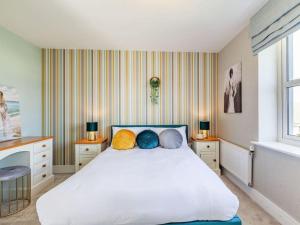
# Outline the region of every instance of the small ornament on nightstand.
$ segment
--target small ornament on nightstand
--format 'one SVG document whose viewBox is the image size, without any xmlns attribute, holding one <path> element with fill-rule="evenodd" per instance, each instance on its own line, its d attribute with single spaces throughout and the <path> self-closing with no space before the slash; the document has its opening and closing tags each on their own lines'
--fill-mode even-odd
<svg viewBox="0 0 300 225">
<path fill-rule="evenodd" d="M 202 133 L 199 133 L 195 135 L 195 138 L 200 140 L 203 139 L 204 139 L 204 137 Z"/>
</svg>

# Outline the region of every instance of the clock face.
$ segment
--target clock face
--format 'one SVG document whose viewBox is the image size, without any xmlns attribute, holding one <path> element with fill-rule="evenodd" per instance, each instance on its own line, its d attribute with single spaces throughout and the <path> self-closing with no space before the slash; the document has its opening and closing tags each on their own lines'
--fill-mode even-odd
<svg viewBox="0 0 300 225">
<path fill-rule="evenodd" d="M 153 88 L 158 88 L 160 84 L 160 79 L 157 77 L 152 77 L 150 80 L 150 86 Z"/>
</svg>

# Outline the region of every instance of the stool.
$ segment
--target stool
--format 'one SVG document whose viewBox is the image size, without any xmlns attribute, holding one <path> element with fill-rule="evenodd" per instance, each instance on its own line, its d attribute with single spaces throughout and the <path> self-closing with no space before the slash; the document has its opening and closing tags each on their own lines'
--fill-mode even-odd
<svg viewBox="0 0 300 225">
<path fill-rule="evenodd" d="M 18 212 L 22 210 L 27 207 L 30 203 L 31 199 L 31 171 L 29 167 L 25 166 L 13 166 L 0 169 L 0 217 L 4 217 Z"/>
</svg>

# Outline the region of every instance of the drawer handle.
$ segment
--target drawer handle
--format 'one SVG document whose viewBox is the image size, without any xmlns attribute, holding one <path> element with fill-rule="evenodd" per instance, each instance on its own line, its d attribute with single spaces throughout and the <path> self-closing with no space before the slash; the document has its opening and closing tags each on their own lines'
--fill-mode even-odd
<svg viewBox="0 0 300 225">
<path fill-rule="evenodd" d="M 87 151 L 89 151 L 89 148 L 84 149 Z"/>
<path fill-rule="evenodd" d="M 212 161 L 216 162 L 216 159 L 215 159 Z"/>
<path fill-rule="evenodd" d="M 79 166 L 82 166 L 82 163 L 79 163 Z"/>
<path fill-rule="evenodd" d="M 42 177 L 44 178 L 48 175 L 45 174 L 43 174 Z"/>
<path fill-rule="evenodd" d="M 45 168 L 46 166 L 46 164 L 43 164 L 42 167 Z"/>
<path fill-rule="evenodd" d="M 48 146 L 45 144 L 42 145 L 43 149 L 44 148 Z"/>
<path fill-rule="evenodd" d="M 43 158 L 47 157 L 46 156 L 46 154 L 42 155 Z"/>
<path fill-rule="evenodd" d="M 207 144 L 207 148 L 210 148 L 209 144 L 208 146 Z"/>
</svg>

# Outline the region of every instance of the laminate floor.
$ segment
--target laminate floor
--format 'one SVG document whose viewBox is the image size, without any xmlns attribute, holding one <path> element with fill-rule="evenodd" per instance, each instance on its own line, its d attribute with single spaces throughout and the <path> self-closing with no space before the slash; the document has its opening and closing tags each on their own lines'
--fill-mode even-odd
<svg viewBox="0 0 300 225">
<path fill-rule="evenodd" d="M 231 190 L 234 193 L 238 196 L 240 203 L 240 207 L 238 213 L 243 222 L 243 225 L 278 225 L 280 224 L 272 217 L 268 214 L 254 202 L 243 192 L 236 186 L 225 177 L 223 176 L 222 178 L 225 183 Z M 41 195 L 60 183 L 62 182 L 70 176 L 69 174 L 58 174 L 60 175 L 55 175 L 55 179 L 54 184 L 45 189 L 45 190 L 36 196 L 35 195 L 32 199 L 31 205 L 22 211 L 16 214 L 0 219 L 0 225 L 40 225 L 37 215 L 35 205 L 36 201 Z"/>
</svg>

